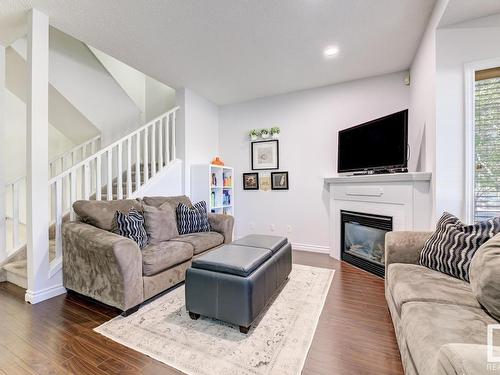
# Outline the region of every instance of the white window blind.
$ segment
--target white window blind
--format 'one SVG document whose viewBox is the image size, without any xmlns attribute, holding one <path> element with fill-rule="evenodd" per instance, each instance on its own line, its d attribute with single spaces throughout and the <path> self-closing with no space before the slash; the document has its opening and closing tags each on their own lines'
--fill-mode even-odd
<svg viewBox="0 0 500 375">
<path fill-rule="evenodd" d="M 475 95 L 475 135 L 474 133 L 475 151 L 474 202 L 474 220 L 479 221 L 496 216 L 500 216 L 500 69 L 496 68 L 483 71 L 476 72 Z"/>
</svg>

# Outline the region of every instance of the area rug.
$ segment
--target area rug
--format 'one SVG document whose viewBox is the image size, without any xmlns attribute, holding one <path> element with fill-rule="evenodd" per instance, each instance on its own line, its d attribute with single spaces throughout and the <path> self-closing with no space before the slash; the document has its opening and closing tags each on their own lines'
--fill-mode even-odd
<svg viewBox="0 0 500 375">
<path fill-rule="evenodd" d="M 194 375 L 259 375 L 263 374 L 284 375 L 300 374 L 306 358 L 334 274 L 334 270 L 298 265 L 294 265 L 288 281 L 272 303 L 259 317 L 247 335 L 240 333 L 238 327 L 212 319 L 202 317 L 197 320 L 191 320 L 185 308 L 183 285 L 143 307 L 137 312 L 128 317 L 117 317 L 97 327 L 95 331 L 121 344 L 147 355 L 187 374 Z"/>
</svg>

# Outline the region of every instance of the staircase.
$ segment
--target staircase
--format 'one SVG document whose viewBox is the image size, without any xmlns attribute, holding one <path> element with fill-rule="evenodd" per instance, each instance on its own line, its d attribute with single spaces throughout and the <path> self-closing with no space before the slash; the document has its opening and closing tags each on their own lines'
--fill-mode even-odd
<svg viewBox="0 0 500 375">
<path fill-rule="evenodd" d="M 51 224 L 49 228 L 49 241 L 47 245 L 48 259 L 51 271 L 49 277 L 52 277 L 61 271 L 62 259 L 62 223 L 75 218 L 72 206 L 75 201 L 81 199 L 112 200 L 136 197 L 140 195 L 142 189 L 154 182 L 155 177 L 166 171 L 176 159 L 175 136 L 176 107 L 115 142 L 97 151 L 93 148 L 94 153 L 68 168 L 64 168 L 65 163 L 58 161 L 51 171 L 62 167 L 59 173 L 49 180 L 48 185 Z M 27 285 L 27 248 L 24 242 L 7 259 L 0 263 L 0 280 L 8 281 L 26 289 Z M 21 224 L 19 220 L 19 212 L 14 213 L 13 225 L 17 226 L 12 241 L 19 244 L 19 235 Z M 19 194 L 13 194 L 12 200 L 19 199 Z"/>
</svg>

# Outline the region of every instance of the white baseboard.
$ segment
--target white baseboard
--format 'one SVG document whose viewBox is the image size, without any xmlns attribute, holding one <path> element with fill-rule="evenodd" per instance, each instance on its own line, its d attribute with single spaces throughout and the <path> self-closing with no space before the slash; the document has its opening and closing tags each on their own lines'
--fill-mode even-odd
<svg viewBox="0 0 500 375">
<path fill-rule="evenodd" d="M 35 304 L 57 296 L 66 293 L 66 289 L 62 286 L 55 286 L 49 288 L 43 289 L 39 291 L 34 291 L 27 289 L 25 296 L 25 301 L 31 304 Z"/>
<path fill-rule="evenodd" d="M 328 254 L 330 253 L 330 249 L 328 246 L 314 245 L 308 244 L 292 243 L 292 248 L 293 250 L 306 251 L 319 253 Z"/>
</svg>

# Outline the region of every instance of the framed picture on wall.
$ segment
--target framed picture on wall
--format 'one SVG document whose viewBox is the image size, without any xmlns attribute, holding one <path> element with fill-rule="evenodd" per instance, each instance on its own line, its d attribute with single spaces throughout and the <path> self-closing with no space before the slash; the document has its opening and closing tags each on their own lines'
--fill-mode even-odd
<svg viewBox="0 0 500 375">
<path fill-rule="evenodd" d="M 272 172 L 271 175 L 271 186 L 272 190 L 287 190 L 289 189 L 289 185 L 288 172 Z"/>
<path fill-rule="evenodd" d="M 258 173 L 243 173 L 243 189 L 246 190 L 258 190 L 259 188 L 259 177 Z"/>
<path fill-rule="evenodd" d="M 266 170 L 279 169 L 279 140 L 270 140 L 268 141 L 259 141 L 251 143 L 251 160 L 252 164 L 251 166 L 252 170 Z"/>
</svg>

